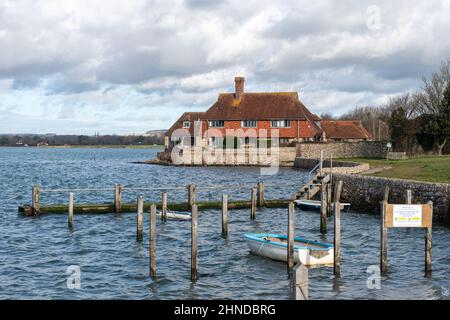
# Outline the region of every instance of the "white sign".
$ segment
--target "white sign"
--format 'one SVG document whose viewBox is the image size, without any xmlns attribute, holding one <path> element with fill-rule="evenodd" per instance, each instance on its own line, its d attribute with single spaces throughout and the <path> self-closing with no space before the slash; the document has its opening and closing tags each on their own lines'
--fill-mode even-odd
<svg viewBox="0 0 450 320">
<path fill-rule="evenodd" d="M 421 227 L 422 223 L 422 205 L 393 205 L 393 227 Z"/>
</svg>

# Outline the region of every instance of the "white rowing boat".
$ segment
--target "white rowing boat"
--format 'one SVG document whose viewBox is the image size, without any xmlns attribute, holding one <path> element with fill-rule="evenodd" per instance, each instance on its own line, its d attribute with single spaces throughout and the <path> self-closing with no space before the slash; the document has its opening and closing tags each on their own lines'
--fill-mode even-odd
<svg viewBox="0 0 450 320">
<path fill-rule="evenodd" d="M 167 211 L 167 219 L 174 220 L 191 220 L 191 214 L 187 212 L 185 213 L 179 213 L 171 211 Z M 162 216 L 162 212 L 160 210 L 157 214 L 158 218 Z"/>
<path fill-rule="evenodd" d="M 331 265 L 334 261 L 334 246 L 331 244 L 323 243 L 306 239 L 302 237 L 294 237 L 294 261 L 296 264 L 299 260 L 302 264 L 309 266 L 318 265 Z M 260 234 L 248 233 L 244 235 L 251 252 L 254 254 L 263 256 L 274 260 L 287 262 L 287 236 L 272 234 Z"/>
<path fill-rule="evenodd" d="M 320 210 L 321 206 L 321 201 L 315 200 L 296 200 L 294 201 L 296 205 L 296 206 L 302 209 L 311 210 Z M 349 210 L 349 209 L 351 205 L 350 203 L 340 203 L 341 207 L 341 210 L 346 211 L 344 210 Z M 334 207 L 334 203 L 331 203 L 332 207 L 333 209 Z"/>
</svg>

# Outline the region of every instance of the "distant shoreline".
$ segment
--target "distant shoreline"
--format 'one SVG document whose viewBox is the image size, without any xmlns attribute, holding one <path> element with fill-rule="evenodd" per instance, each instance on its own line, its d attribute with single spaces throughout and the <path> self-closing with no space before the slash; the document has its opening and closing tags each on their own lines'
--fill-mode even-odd
<svg viewBox="0 0 450 320">
<path fill-rule="evenodd" d="M 162 149 L 165 147 L 162 145 L 70 145 L 68 146 L 14 146 L 0 146 L 0 147 L 21 148 L 45 148 L 68 149 L 81 148 L 94 149 L 98 148 L 101 149 L 109 149 L 107 148 L 114 149 Z"/>
</svg>

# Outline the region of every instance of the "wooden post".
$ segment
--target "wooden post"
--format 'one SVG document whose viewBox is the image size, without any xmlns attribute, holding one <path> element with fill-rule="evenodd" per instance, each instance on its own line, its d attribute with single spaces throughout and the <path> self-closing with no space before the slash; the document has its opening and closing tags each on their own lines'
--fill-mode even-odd
<svg viewBox="0 0 450 320">
<path fill-rule="evenodd" d="M 143 220 L 144 198 L 141 196 L 139 196 L 137 202 L 137 240 L 138 242 L 142 241 L 143 237 Z"/>
<path fill-rule="evenodd" d="M 191 222 L 191 280 L 195 282 L 198 278 L 197 266 L 198 246 L 198 210 L 197 205 L 194 204 L 192 207 L 191 212 L 192 217 Z"/>
<path fill-rule="evenodd" d="M 341 208 L 340 199 L 342 191 L 343 182 L 339 181 L 335 187 L 334 210 L 334 273 L 336 276 L 340 276 L 340 255 L 341 247 L 340 249 L 341 237 L 340 235 L 341 231 Z"/>
<path fill-rule="evenodd" d="M 252 188 L 251 199 L 251 212 L 250 216 L 251 220 L 257 219 L 256 218 L 256 211 L 257 201 L 256 188 Z"/>
<path fill-rule="evenodd" d="M 308 268 L 304 265 L 299 262 L 295 266 L 292 270 L 291 280 L 292 300 L 309 300 L 309 283 Z"/>
<path fill-rule="evenodd" d="M 322 176 L 323 172 L 323 165 L 324 153 L 323 148 L 320 152 L 320 156 L 319 171 L 320 176 Z"/>
<path fill-rule="evenodd" d="M 122 186 L 119 184 L 115 184 L 115 188 L 114 205 L 115 211 L 116 213 L 121 212 L 122 196 Z"/>
<path fill-rule="evenodd" d="M 156 277 L 156 218 L 156 205 L 152 203 L 150 211 L 150 276 L 154 278 Z"/>
<path fill-rule="evenodd" d="M 385 226 L 386 211 L 387 201 L 382 201 L 381 204 L 381 210 L 380 214 L 381 218 L 381 224 L 380 228 L 381 230 L 381 234 L 380 239 L 381 237 L 380 256 L 380 270 L 382 274 L 387 272 L 387 248 L 388 234 L 388 230 Z"/>
<path fill-rule="evenodd" d="M 257 206 L 260 207 L 264 206 L 265 201 L 264 188 L 264 183 L 262 182 L 258 182 L 257 185 L 258 189 L 257 198 Z"/>
<path fill-rule="evenodd" d="M 69 194 L 69 198 L 68 215 L 68 224 L 69 228 L 73 228 L 73 222 L 74 204 L 74 196 L 73 192 L 70 192 Z"/>
<path fill-rule="evenodd" d="M 412 192 L 409 188 L 407 191 L 406 199 L 406 203 L 409 205 L 413 204 L 412 203 Z"/>
<path fill-rule="evenodd" d="M 288 206 L 288 240 L 287 261 L 287 265 L 289 276 L 294 266 L 294 244 L 295 222 L 295 211 L 294 202 L 290 202 Z"/>
<path fill-rule="evenodd" d="M 191 184 L 189 185 L 188 186 L 188 205 L 189 209 L 192 209 L 192 207 L 195 203 L 195 193 L 196 187 L 195 189 L 195 184 Z"/>
<path fill-rule="evenodd" d="M 432 227 L 428 227 L 430 228 L 426 228 L 425 239 L 425 272 L 426 276 L 427 276 L 431 275 L 432 269 Z M 432 210 L 431 211 L 433 214 L 433 202 L 428 202 Z"/>
<path fill-rule="evenodd" d="M 167 192 L 163 192 L 162 195 L 162 207 L 161 216 L 161 220 L 164 224 L 167 220 Z"/>
<path fill-rule="evenodd" d="M 389 203 L 389 194 L 390 190 L 389 186 L 386 186 L 384 192 L 384 198 L 383 198 L 386 203 Z"/>
<path fill-rule="evenodd" d="M 40 187 L 36 185 L 32 187 L 32 207 L 33 215 L 39 215 L 40 213 Z"/>
<path fill-rule="evenodd" d="M 224 194 L 222 196 L 222 236 L 226 238 L 228 234 L 228 195 Z"/>
<path fill-rule="evenodd" d="M 331 217 L 332 213 L 332 186 L 329 182 L 329 184 L 327 184 L 327 217 Z"/>
<path fill-rule="evenodd" d="M 327 202 L 326 196 L 327 198 L 326 184 L 322 182 L 321 189 L 321 209 L 320 228 L 320 232 L 322 233 L 326 233 L 327 231 L 327 225 L 326 227 L 327 219 L 327 207 L 326 200 Z"/>
</svg>

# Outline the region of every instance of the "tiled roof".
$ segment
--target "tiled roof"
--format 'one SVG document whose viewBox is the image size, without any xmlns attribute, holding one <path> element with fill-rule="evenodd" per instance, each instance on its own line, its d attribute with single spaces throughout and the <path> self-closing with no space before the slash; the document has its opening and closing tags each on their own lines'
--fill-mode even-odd
<svg viewBox="0 0 450 320">
<path fill-rule="evenodd" d="M 369 134 L 367 130 L 360 125 L 359 121 L 329 121 L 321 120 L 321 128 L 325 131 L 327 137 L 333 139 L 371 139 L 371 135 Z"/>
<path fill-rule="evenodd" d="M 165 136 L 170 136 L 173 132 L 173 131 L 177 129 L 182 128 L 183 121 L 190 121 L 191 123 L 190 130 L 192 135 L 194 127 L 192 123 L 197 120 L 201 120 L 204 118 L 205 112 L 186 112 L 166 131 Z"/>
</svg>

